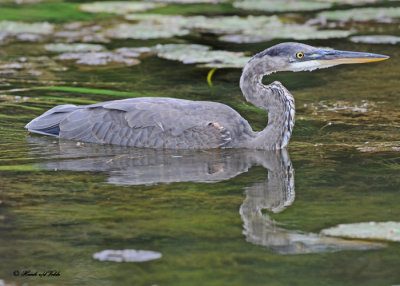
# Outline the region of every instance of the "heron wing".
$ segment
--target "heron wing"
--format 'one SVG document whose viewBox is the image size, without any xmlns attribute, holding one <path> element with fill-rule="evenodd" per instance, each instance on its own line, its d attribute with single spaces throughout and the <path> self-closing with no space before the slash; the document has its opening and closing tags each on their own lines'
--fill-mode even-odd
<svg viewBox="0 0 400 286">
<path fill-rule="evenodd" d="M 127 146 L 159 148 L 184 149 L 201 149 L 226 147 L 231 140 L 229 131 L 212 120 L 206 113 L 214 113 L 208 109 L 206 103 L 164 98 L 137 98 L 131 99 L 107 102 L 83 107 L 71 112 L 60 124 L 60 138 L 63 138 L 96 143 L 106 143 Z"/>
</svg>

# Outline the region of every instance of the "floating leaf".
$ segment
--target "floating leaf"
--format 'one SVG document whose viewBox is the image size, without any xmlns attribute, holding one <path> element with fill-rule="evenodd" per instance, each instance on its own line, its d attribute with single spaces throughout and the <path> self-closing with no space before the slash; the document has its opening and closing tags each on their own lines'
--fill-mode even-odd
<svg viewBox="0 0 400 286">
<path fill-rule="evenodd" d="M 396 241 L 400 242 L 400 222 L 363 222 L 365 223 L 342 224 L 338 225 L 338 226 L 322 230 L 321 233 L 325 235 L 334 236 L 362 239 L 374 239 Z"/>
<path fill-rule="evenodd" d="M 27 23 L 21 22 L 5 21 L 1 21 L 0 24 L 0 32 L 4 32 L 12 34 L 28 33 L 37 34 L 49 34 L 53 33 L 54 29 L 54 25 L 51 24 L 46 22 L 38 23 Z"/>
<path fill-rule="evenodd" d="M 202 45 L 186 44 L 168 44 L 166 45 L 157 45 L 155 48 L 158 56 L 165 59 L 182 61 L 185 64 L 202 63 L 206 64 L 201 66 L 213 68 L 222 68 L 226 67 L 233 68 L 241 68 L 248 62 L 250 58 L 245 56 L 243 52 L 235 52 L 215 50 L 210 50 L 210 47 Z"/>
<path fill-rule="evenodd" d="M 73 22 L 65 25 L 57 32 L 53 35 L 56 37 L 65 39 L 68 42 L 97 42 L 95 43 L 101 42 L 106 43 L 110 41 L 105 38 L 103 34 L 99 33 L 99 31 L 105 28 L 100 25 L 89 25 L 82 22 Z"/>
<path fill-rule="evenodd" d="M 103 49 L 105 48 L 101 45 L 95 44 L 89 44 L 79 43 L 73 44 L 58 43 L 54 44 L 49 44 L 44 47 L 48 51 L 61 53 L 68 52 L 97 52 L 105 50 Z"/>
<path fill-rule="evenodd" d="M 46 76 L 53 76 L 51 72 L 54 71 L 62 71 L 66 70 L 66 68 L 58 64 L 53 60 L 48 57 L 43 56 L 41 57 L 21 57 L 14 61 L 10 62 L 0 62 L 0 74 L 17 74 L 22 75 L 39 76 L 43 77 Z"/>
<path fill-rule="evenodd" d="M 292 11 L 308 11 L 324 9 L 332 7 L 330 3 L 317 2 L 311 1 L 293 1 L 263 0 L 246 0 L 242 1 L 235 1 L 233 4 L 234 7 L 246 10 L 257 10 L 273 12 Z"/>
<path fill-rule="evenodd" d="M 400 42 L 400 37 L 388 35 L 368 35 L 364 36 L 356 36 L 350 37 L 350 41 L 351 41 L 355 43 L 377 44 L 392 44 L 394 45 Z"/>
<path fill-rule="evenodd" d="M 74 60 L 78 64 L 90 66 L 103 66 L 108 65 L 114 63 L 125 64 L 123 65 L 131 66 L 136 65 L 141 62 L 135 58 L 125 57 L 117 53 L 111 52 L 71 52 L 69 53 L 64 53 L 57 57 L 57 59 L 62 60 Z"/>
<path fill-rule="evenodd" d="M 351 20 L 356 21 L 367 21 L 388 22 L 392 22 L 394 18 L 400 18 L 400 7 L 390 7 L 386 8 L 361 8 L 346 10 L 328 11 L 319 13 L 317 17 L 329 20 L 346 22 Z"/>
<path fill-rule="evenodd" d="M 151 10 L 157 8 L 164 7 L 164 4 L 154 3 L 133 2 L 127 1 L 105 1 L 101 2 L 95 2 L 83 4 L 79 6 L 80 10 L 87 12 L 96 13 L 107 13 L 124 14 Z"/>
<path fill-rule="evenodd" d="M 125 47 L 117 49 L 115 51 L 125 57 L 137 57 L 143 54 L 153 53 L 153 49 L 149 47 L 134 47 L 126 48 L 128 47 Z"/>
<path fill-rule="evenodd" d="M 127 24 L 123 23 L 118 25 L 114 28 L 107 30 L 106 35 L 111 38 L 124 39 L 128 39 L 128 38 L 145 40 L 149 39 L 164 38 L 168 38 L 176 36 L 183 36 L 189 34 L 189 30 L 186 29 L 180 26 L 170 26 L 154 23 L 149 23 L 145 23 L 131 24 Z"/>
<path fill-rule="evenodd" d="M 382 2 L 382 0 L 319 0 L 317 1 L 330 3 L 337 4 L 343 4 L 356 5 L 360 5 L 368 3 Z"/>
<path fill-rule="evenodd" d="M 98 252 L 93 255 L 93 258 L 101 261 L 124 262 L 143 262 L 158 259 L 162 257 L 161 253 L 153 251 L 143 250 L 126 249 L 124 250 L 105 250 Z"/>
<path fill-rule="evenodd" d="M 111 29 L 106 32 L 109 37 L 125 38 L 146 39 L 150 38 L 178 36 L 187 34 L 193 30 L 221 35 L 220 40 L 232 42 L 244 43 L 249 42 L 260 42 L 278 38 L 290 38 L 298 40 L 315 39 L 324 39 L 331 38 L 346 37 L 352 33 L 352 31 L 336 30 L 319 30 L 315 26 L 296 24 L 287 24 L 282 22 L 278 17 L 256 16 L 240 17 L 236 16 L 214 17 L 195 16 L 187 17 L 172 15 L 156 15 L 135 14 L 125 16 L 129 20 L 140 22 L 136 24 L 122 24 L 116 29 Z"/>
<path fill-rule="evenodd" d="M 166 3 L 184 4 L 194 4 L 211 3 L 216 3 L 225 2 L 228 0 L 144 0 L 149 2 Z"/>
</svg>

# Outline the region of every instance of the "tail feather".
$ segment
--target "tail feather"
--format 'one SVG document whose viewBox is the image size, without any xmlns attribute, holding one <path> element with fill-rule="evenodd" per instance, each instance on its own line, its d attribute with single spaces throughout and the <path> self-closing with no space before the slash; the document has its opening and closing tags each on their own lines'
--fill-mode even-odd
<svg viewBox="0 0 400 286">
<path fill-rule="evenodd" d="M 78 108 L 74 105 L 67 104 L 69 105 L 63 105 L 57 106 L 45 112 L 45 113 L 29 122 L 25 127 L 29 131 L 35 133 L 43 134 L 47 135 L 58 136 L 60 131 L 59 126 L 60 122 L 71 112 Z"/>
</svg>

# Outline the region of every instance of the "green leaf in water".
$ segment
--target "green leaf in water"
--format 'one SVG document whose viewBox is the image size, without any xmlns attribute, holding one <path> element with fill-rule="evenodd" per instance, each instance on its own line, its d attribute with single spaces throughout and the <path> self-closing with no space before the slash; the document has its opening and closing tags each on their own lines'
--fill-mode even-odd
<svg viewBox="0 0 400 286">
<path fill-rule="evenodd" d="M 41 108 L 40 108 L 29 106 L 24 105 L 20 104 L 12 104 L 8 103 L 3 105 L 4 106 L 15 107 L 31 110 L 37 110 L 39 111 L 43 109 Z"/>
<path fill-rule="evenodd" d="M 97 101 L 90 100 L 78 98 L 67 98 L 59 97 L 49 96 L 51 97 L 45 96 L 47 97 L 37 97 L 41 99 L 42 99 L 58 101 L 70 103 L 81 104 L 91 104 L 99 102 Z"/>
</svg>

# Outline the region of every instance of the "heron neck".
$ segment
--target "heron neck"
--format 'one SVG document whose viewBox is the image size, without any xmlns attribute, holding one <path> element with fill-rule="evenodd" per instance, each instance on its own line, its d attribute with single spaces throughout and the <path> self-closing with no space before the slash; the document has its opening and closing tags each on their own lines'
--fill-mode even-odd
<svg viewBox="0 0 400 286">
<path fill-rule="evenodd" d="M 293 97 L 287 89 L 279 82 L 274 82 L 268 85 L 262 84 L 262 79 L 264 75 L 273 72 L 266 61 L 254 57 L 244 68 L 240 82 L 241 89 L 247 101 L 264 110 L 268 111 L 268 124 L 263 131 L 257 133 L 255 138 L 251 143 L 253 148 L 267 150 L 285 148 L 289 142 L 294 124 L 295 106 Z"/>
</svg>

